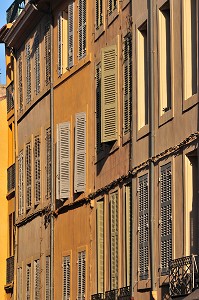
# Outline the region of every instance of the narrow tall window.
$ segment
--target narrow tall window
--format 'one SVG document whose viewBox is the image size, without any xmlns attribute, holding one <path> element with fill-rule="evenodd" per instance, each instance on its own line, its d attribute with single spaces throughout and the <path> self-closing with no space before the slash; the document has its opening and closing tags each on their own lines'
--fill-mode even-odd
<svg viewBox="0 0 199 300">
<path fill-rule="evenodd" d="M 26 181 L 26 209 L 30 209 L 31 207 L 32 202 L 31 195 L 31 186 L 32 182 L 31 177 L 31 146 L 29 142 L 26 146 L 26 150 L 25 163 Z"/>
<path fill-rule="evenodd" d="M 97 289 L 98 293 L 103 293 L 104 291 L 104 201 L 102 200 L 97 202 Z"/>
<path fill-rule="evenodd" d="M 98 153 L 102 150 L 101 133 L 101 63 L 98 63 L 96 67 L 96 152 Z"/>
<path fill-rule="evenodd" d="M 40 300 L 40 260 L 38 259 L 39 260 L 35 260 L 34 263 L 34 300 Z"/>
<path fill-rule="evenodd" d="M 124 209 L 124 242 L 125 240 L 124 247 L 124 268 L 125 272 L 124 281 L 126 285 L 126 286 L 130 286 L 131 282 L 131 261 L 132 241 L 132 186 L 133 185 L 129 184 L 125 186 L 125 190 Z"/>
<path fill-rule="evenodd" d="M 95 26 L 97 31 L 103 24 L 103 0 L 95 0 L 96 9 L 96 13 L 95 18 L 96 16 L 96 21 L 94 22 L 96 22 Z"/>
<path fill-rule="evenodd" d="M 26 265 L 26 300 L 30 300 L 31 298 L 31 264 L 27 264 L 29 265 Z"/>
<path fill-rule="evenodd" d="M 70 300 L 70 256 L 64 256 L 63 259 L 63 300 Z"/>
<path fill-rule="evenodd" d="M 116 8 L 117 10 L 117 1 L 119 0 L 108 0 L 108 8 L 109 16 L 113 13 Z"/>
<path fill-rule="evenodd" d="M 18 267 L 17 270 L 17 300 L 22 300 L 23 293 L 22 286 L 22 267 Z"/>
<path fill-rule="evenodd" d="M 171 178 L 171 164 L 169 163 L 161 167 L 160 189 L 160 202 L 161 208 L 160 216 L 161 230 L 161 270 L 162 274 L 166 273 L 167 275 L 169 271 L 169 262 L 172 258 L 172 199 Z"/>
<path fill-rule="evenodd" d="M 110 269 L 111 267 L 110 273 L 110 277 L 111 289 L 117 289 L 118 287 L 118 192 L 115 192 L 110 195 L 110 241 L 111 239 L 110 246 Z"/>
<path fill-rule="evenodd" d="M 45 26 L 44 42 L 45 46 L 45 82 L 47 86 L 50 82 L 51 65 L 51 48 L 50 31 L 50 23 L 49 20 Z"/>
<path fill-rule="evenodd" d="M 50 256 L 46 256 L 46 260 L 45 273 L 45 300 L 49 300 L 50 298 Z"/>
<path fill-rule="evenodd" d="M 143 280 L 148 278 L 149 274 L 149 209 L 148 188 L 148 176 L 147 174 L 145 175 L 140 177 L 139 180 L 138 196 L 139 202 L 139 271 L 140 279 Z"/>
<path fill-rule="evenodd" d="M 41 172 L 40 155 L 40 138 L 41 137 L 37 136 L 34 141 L 34 181 L 35 199 L 35 204 L 39 204 L 41 197 Z"/>
<path fill-rule="evenodd" d="M 22 62 L 22 58 L 21 53 L 18 59 L 18 83 L 19 99 L 19 104 L 18 102 L 19 111 L 22 112 L 23 110 L 23 73 L 22 69 L 23 67 Z"/>
<path fill-rule="evenodd" d="M 51 128 L 48 128 L 46 131 L 46 196 L 48 199 L 51 195 Z"/>
<path fill-rule="evenodd" d="M 15 214 L 14 212 L 9 215 L 9 255 L 10 257 L 14 255 L 15 249 L 15 234 L 14 230 L 15 220 Z"/>
<path fill-rule="evenodd" d="M 72 1 L 68 6 L 68 67 L 71 68 L 74 64 L 74 4 Z"/>
<path fill-rule="evenodd" d="M 35 89 L 36 95 L 38 95 L 40 91 L 40 50 L 39 46 L 40 42 L 39 39 L 39 35 L 37 32 L 34 39 L 34 49 L 35 67 L 34 65 L 35 69 Z"/>
<path fill-rule="evenodd" d="M 30 103 L 31 99 L 31 52 L 30 43 L 26 44 L 25 50 L 26 54 L 26 100 L 27 104 Z"/>
<path fill-rule="evenodd" d="M 21 215 L 23 214 L 24 210 L 24 180 L 23 182 L 24 176 L 23 174 L 24 170 L 24 165 L 23 152 L 22 150 L 19 154 L 18 159 L 18 214 Z"/>
<path fill-rule="evenodd" d="M 61 76 L 63 72 L 63 13 L 61 12 L 58 17 L 57 26 L 58 45 L 58 76 Z"/>
<path fill-rule="evenodd" d="M 148 75 L 147 54 L 147 22 L 146 22 L 137 30 L 138 39 L 137 60 L 138 58 L 137 67 L 137 105 L 138 113 L 137 111 L 138 123 L 138 130 L 148 124 Z"/>
<path fill-rule="evenodd" d="M 82 251 L 78 253 L 78 295 L 77 299 L 80 300 L 85 300 L 86 298 L 86 251 Z"/>
<path fill-rule="evenodd" d="M 86 0 L 79 0 L 78 13 L 78 33 L 79 51 L 79 59 L 82 59 L 86 54 L 86 18 Z"/>
</svg>

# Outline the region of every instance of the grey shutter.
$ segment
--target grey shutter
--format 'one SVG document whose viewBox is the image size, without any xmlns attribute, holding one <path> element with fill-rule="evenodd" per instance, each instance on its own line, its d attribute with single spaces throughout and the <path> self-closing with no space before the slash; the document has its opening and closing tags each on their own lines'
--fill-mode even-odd
<svg viewBox="0 0 199 300">
<path fill-rule="evenodd" d="M 82 251 L 78 253 L 78 300 L 83 300 L 87 298 L 85 298 L 86 286 L 86 251 Z"/>
<path fill-rule="evenodd" d="M 170 163 L 161 167 L 160 189 L 161 214 L 161 272 L 166 275 L 169 271 L 168 265 L 170 260 L 172 259 L 172 206 L 171 175 L 171 165 Z"/>
<path fill-rule="evenodd" d="M 58 37 L 58 76 L 61 76 L 63 71 L 63 57 L 62 59 L 63 51 L 63 17 L 62 12 L 61 12 L 58 17 L 57 31 Z"/>
<path fill-rule="evenodd" d="M 73 2 L 68 5 L 68 67 L 71 68 L 73 66 L 74 62 L 74 4 Z"/>
<path fill-rule="evenodd" d="M 30 103 L 31 99 L 31 54 L 30 43 L 28 43 L 25 48 L 26 54 L 26 100 L 27 104 Z"/>
<path fill-rule="evenodd" d="M 146 279 L 148 278 L 149 272 L 149 219 L 149 210 L 148 189 L 148 176 L 147 174 L 145 175 L 140 177 L 139 180 L 139 233 L 139 266 L 140 278 L 141 280 Z"/>
<path fill-rule="evenodd" d="M 45 300 L 49 300 L 50 298 L 50 256 L 46 256 L 46 260 L 45 273 Z"/>
<path fill-rule="evenodd" d="M 20 266 L 17 270 L 17 300 L 22 300 L 22 269 Z"/>
<path fill-rule="evenodd" d="M 40 300 L 40 261 L 39 259 L 35 261 L 34 264 L 34 300 Z"/>
<path fill-rule="evenodd" d="M 130 184 L 126 186 L 125 187 L 125 231 L 125 251 L 124 255 L 126 262 L 126 286 L 130 286 L 131 274 L 131 264 L 132 238 L 132 194 L 132 185 Z"/>
<path fill-rule="evenodd" d="M 84 112 L 76 114 L 75 141 L 75 188 L 75 192 L 83 192 L 85 191 L 86 181 L 86 113 L 85 114 Z"/>
<path fill-rule="evenodd" d="M 126 134 L 131 131 L 130 130 L 131 120 L 132 98 L 132 39 L 130 34 L 125 37 L 124 41 L 123 58 L 124 56 L 123 73 L 123 79 L 124 83 L 123 90 L 123 133 Z"/>
<path fill-rule="evenodd" d="M 79 36 L 78 34 L 79 40 L 79 59 L 83 58 L 86 54 L 86 0 L 79 0 L 79 7 L 78 5 L 79 17 L 78 15 L 79 19 L 78 30 Z"/>
<path fill-rule="evenodd" d="M 38 135 L 36 138 L 35 136 L 34 147 L 34 172 L 35 196 L 35 204 L 39 204 L 41 197 L 41 184 L 40 186 L 41 178 L 41 174 L 40 157 L 40 138 Z"/>
<path fill-rule="evenodd" d="M 111 245 L 110 243 L 111 249 L 111 275 L 111 289 L 117 289 L 118 287 L 118 192 L 115 192 L 110 195 L 110 229 L 111 237 L 110 235 L 111 241 Z"/>
<path fill-rule="evenodd" d="M 104 291 L 104 201 L 98 201 L 97 204 L 97 271 L 98 293 L 103 293 Z"/>
<path fill-rule="evenodd" d="M 101 134 L 101 63 L 99 63 L 96 67 L 96 152 L 99 153 L 103 148 L 102 149 Z"/>
<path fill-rule="evenodd" d="M 39 35 L 40 34 L 36 33 L 34 41 L 34 48 L 35 54 L 34 52 L 35 60 L 35 67 L 34 65 L 35 71 L 35 89 L 36 95 L 38 95 L 40 91 L 40 57 L 39 40 Z"/>
<path fill-rule="evenodd" d="M 24 176 L 23 171 L 24 173 L 24 163 L 23 156 L 23 152 L 22 150 L 19 154 L 18 159 L 18 178 L 18 196 L 19 200 L 18 205 L 18 214 L 21 215 L 23 214 L 24 210 L 24 184 L 23 180 Z"/>
<path fill-rule="evenodd" d="M 50 82 L 51 63 L 51 51 L 50 31 L 50 25 L 49 20 L 45 26 L 45 34 L 44 38 L 45 50 L 45 80 L 47 86 Z"/>
<path fill-rule="evenodd" d="M 105 142 L 117 140 L 118 135 L 117 128 L 117 122 L 118 117 L 117 106 L 118 97 L 117 92 L 117 49 L 116 45 L 114 45 L 109 47 L 102 49 L 102 105 L 101 109 L 102 113 L 102 142 Z"/>
<path fill-rule="evenodd" d="M 23 77 L 22 73 L 23 75 L 22 68 L 22 60 L 21 53 L 18 59 L 18 82 L 19 98 L 19 111 L 22 112 L 23 110 Z"/>
<path fill-rule="evenodd" d="M 46 196 L 48 199 L 51 195 L 51 128 L 48 128 L 46 131 Z"/>
<path fill-rule="evenodd" d="M 63 259 L 63 300 L 70 300 L 70 256 L 64 256 Z"/>
<path fill-rule="evenodd" d="M 30 300 L 31 298 L 31 264 L 28 264 L 26 267 L 26 300 Z"/>
<path fill-rule="evenodd" d="M 57 125 L 57 199 L 62 199 L 69 198 L 70 194 L 70 122 L 66 122 Z"/>
<path fill-rule="evenodd" d="M 31 207 L 31 189 L 32 180 L 31 179 L 31 146 L 29 142 L 26 146 L 26 170 L 25 168 L 26 174 L 26 209 L 30 209 Z"/>
</svg>

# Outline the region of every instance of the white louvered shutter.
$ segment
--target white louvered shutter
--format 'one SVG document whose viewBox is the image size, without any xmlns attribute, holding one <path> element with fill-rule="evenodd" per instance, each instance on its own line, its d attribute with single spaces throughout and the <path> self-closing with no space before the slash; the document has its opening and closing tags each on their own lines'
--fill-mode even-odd
<svg viewBox="0 0 199 300">
<path fill-rule="evenodd" d="M 96 152 L 98 153 L 103 149 L 101 139 L 101 63 L 99 63 L 96 67 Z"/>
<path fill-rule="evenodd" d="M 79 16 L 78 14 L 79 19 L 78 30 L 79 36 L 78 34 L 79 46 L 79 59 L 82 59 L 86 54 L 86 0 L 79 0 L 79 4 L 78 8 Z"/>
<path fill-rule="evenodd" d="M 26 54 L 26 100 L 27 104 L 30 103 L 31 99 L 31 52 L 30 43 L 28 43 L 25 48 Z"/>
<path fill-rule="evenodd" d="M 71 68 L 74 64 L 74 4 L 73 2 L 68 5 L 68 67 Z"/>
<path fill-rule="evenodd" d="M 31 195 L 31 186 L 32 182 L 31 177 L 31 146 L 29 142 L 26 146 L 26 177 L 26 209 L 30 209 L 31 207 L 32 202 Z"/>
<path fill-rule="evenodd" d="M 47 128 L 49 129 L 46 129 L 46 196 L 48 199 L 51 195 L 51 128 Z"/>
<path fill-rule="evenodd" d="M 115 192 L 110 195 L 110 219 L 111 225 L 110 223 L 111 239 L 111 289 L 117 289 L 118 287 L 118 192 Z"/>
<path fill-rule="evenodd" d="M 69 198 L 70 194 L 70 122 L 65 122 L 57 125 L 57 199 L 62 199 Z"/>
<path fill-rule="evenodd" d="M 161 167 L 160 189 L 161 214 L 161 266 L 161 270 L 162 274 L 168 274 L 169 270 L 169 262 L 172 258 L 172 200 L 171 179 L 171 165 L 170 163 Z"/>
<path fill-rule="evenodd" d="M 82 251 L 78 253 L 78 298 L 76 299 L 81 300 L 85 300 L 86 286 L 86 251 Z"/>
<path fill-rule="evenodd" d="M 19 107 L 19 111 L 22 112 L 23 110 L 23 73 L 22 69 L 23 67 L 21 53 L 18 59 L 18 83 L 19 99 L 18 105 Z"/>
<path fill-rule="evenodd" d="M 148 278 L 149 272 L 149 210 L 148 189 L 148 176 L 147 174 L 139 178 L 139 192 L 138 190 L 139 196 L 139 267 L 140 279 L 143 280 Z"/>
<path fill-rule="evenodd" d="M 22 269 L 20 266 L 17 270 L 17 300 L 22 300 Z"/>
<path fill-rule="evenodd" d="M 30 300 L 31 298 L 31 264 L 30 264 L 26 266 L 26 300 Z"/>
<path fill-rule="evenodd" d="M 35 204 L 39 204 L 41 197 L 41 183 L 40 185 L 41 179 L 41 174 L 40 157 L 40 138 L 41 137 L 37 136 L 34 141 L 34 172 L 35 196 Z"/>
<path fill-rule="evenodd" d="M 63 258 L 63 300 L 70 300 L 70 256 L 66 256 L 64 257 Z"/>
<path fill-rule="evenodd" d="M 126 286 L 130 286 L 131 272 L 131 261 L 132 241 L 132 217 L 133 219 L 132 212 L 132 188 L 131 184 L 130 184 L 125 187 L 125 249 L 126 247 L 125 251 L 126 271 Z"/>
<path fill-rule="evenodd" d="M 104 291 L 104 201 L 98 201 L 97 204 L 97 272 L 98 278 L 97 276 L 98 288 L 98 293 L 103 293 Z"/>
<path fill-rule="evenodd" d="M 63 71 L 63 16 L 62 12 L 61 12 L 58 17 L 57 29 L 58 41 L 58 76 L 61 76 Z"/>
<path fill-rule="evenodd" d="M 34 262 L 34 300 L 40 300 L 40 261 L 39 259 L 35 261 Z"/>
<path fill-rule="evenodd" d="M 81 113 L 76 114 L 75 139 L 75 185 L 74 190 L 75 188 L 75 193 L 78 192 L 83 192 L 85 191 L 86 183 L 86 113 L 83 112 Z"/>
<path fill-rule="evenodd" d="M 118 134 L 118 127 L 117 122 L 118 117 L 117 106 L 118 99 L 117 90 L 117 48 L 115 45 L 102 49 L 102 105 L 101 109 L 102 115 L 102 142 L 107 142 L 117 140 Z"/>
<path fill-rule="evenodd" d="M 18 159 L 18 191 L 18 196 L 19 200 L 18 205 L 18 214 L 21 215 L 23 214 L 24 210 L 24 183 L 23 178 L 24 180 L 24 173 L 23 175 L 24 169 L 24 161 L 23 152 L 22 150 L 19 154 Z"/>
<path fill-rule="evenodd" d="M 45 82 L 47 86 L 50 82 L 51 63 L 51 50 L 50 29 L 50 23 L 49 20 L 45 26 L 44 42 L 45 46 Z"/>
<path fill-rule="evenodd" d="M 35 54 L 34 52 L 35 58 L 35 67 L 34 65 L 35 71 L 35 91 L 36 95 L 38 95 L 40 91 L 40 56 L 39 39 L 39 35 L 38 32 L 35 36 L 34 42 L 34 46 Z"/>
<path fill-rule="evenodd" d="M 45 300 L 49 300 L 50 298 L 50 256 L 46 256 L 46 261 L 45 276 Z"/>
</svg>

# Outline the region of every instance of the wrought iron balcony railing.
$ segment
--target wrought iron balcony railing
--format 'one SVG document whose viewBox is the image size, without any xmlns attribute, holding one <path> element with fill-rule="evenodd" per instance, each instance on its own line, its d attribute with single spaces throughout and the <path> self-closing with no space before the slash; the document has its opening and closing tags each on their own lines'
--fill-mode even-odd
<svg viewBox="0 0 199 300">
<path fill-rule="evenodd" d="M 198 268 L 199 264 L 199 260 L 197 255 L 190 255 L 192 256 L 188 256 L 172 260 L 169 264 L 169 287 L 170 295 L 171 297 L 188 295 L 189 294 L 197 287 L 199 275 Z"/>
<path fill-rule="evenodd" d="M 9 113 L 14 107 L 14 86 L 13 81 L 6 89 L 7 106 L 7 113 Z"/>
<path fill-rule="evenodd" d="M 118 290 L 116 289 L 112 289 L 114 290 L 106 291 L 105 294 L 105 300 L 117 300 L 118 298 Z"/>
<path fill-rule="evenodd" d="M 131 293 L 130 290 L 130 286 L 127 286 L 119 289 L 119 293 L 118 300 L 130 300 Z"/>
<path fill-rule="evenodd" d="M 6 13 L 7 23 L 11 23 L 17 19 L 20 14 L 23 10 L 25 6 L 25 4 L 29 1 L 25 0 L 15 0 L 10 6 L 7 10 Z"/>
<path fill-rule="evenodd" d="M 104 298 L 104 294 L 102 293 L 99 293 L 95 294 L 91 296 L 91 300 L 103 300 Z"/>
<path fill-rule="evenodd" d="M 12 256 L 6 259 L 6 284 L 12 283 L 14 279 L 14 256 Z"/>
<path fill-rule="evenodd" d="M 8 193 L 15 188 L 15 164 L 11 165 L 7 170 L 7 189 Z"/>
</svg>

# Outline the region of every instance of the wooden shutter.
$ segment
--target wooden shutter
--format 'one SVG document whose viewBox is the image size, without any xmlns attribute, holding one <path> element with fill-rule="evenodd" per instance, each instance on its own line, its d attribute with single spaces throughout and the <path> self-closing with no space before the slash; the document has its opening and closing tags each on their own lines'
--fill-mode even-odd
<svg viewBox="0 0 199 300">
<path fill-rule="evenodd" d="M 31 186 L 32 182 L 31 177 L 31 146 L 29 142 L 26 146 L 26 171 L 25 169 L 26 173 L 26 209 L 30 209 L 31 207 Z"/>
<path fill-rule="evenodd" d="M 51 65 L 51 50 L 50 29 L 50 23 L 49 20 L 45 26 L 44 45 L 45 43 L 45 82 L 47 86 L 50 82 Z"/>
<path fill-rule="evenodd" d="M 24 182 L 23 180 L 24 176 L 23 171 L 24 173 L 24 163 L 23 156 L 23 152 L 22 150 L 19 154 L 18 159 L 18 196 L 19 200 L 18 201 L 18 214 L 21 215 L 23 214 L 24 210 Z"/>
<path fill-rule="evenodd" d="M 103 1 L 101 0 L 95 0 L 96 10 L 96 29 L 99 29 L 100 27 L 103 23 Z"/>
<path fill-rule="evenodd" d="M 22 300 L 22 269 L 20 266 L 17 270 L 17 300 Z"/>
<path fill-rule="evenodd" d="M 34 300 L 40 300 L 40 261 L 39 259 L 35 261 L 34 262 Z"/>
<path fill-rule="evenodd" d="M 139 196 L 139 266 L 140 278 L 141 280 L 146 279 L 148 278 L 149 272 L 149 219 L 149 210 L 148 189 L 148 176 L 147 174 L 139 178 L 139 188 L 138 192 Z"/>
<path fill-rule="evenodd" d="M 30 300 L 31 298 L 31 264 L 28 264 L 26 267 L 26 300 Z"/>
<path fill-rule="evenodd" d="M 87 298 L 85 298 L 86 288 L 86 251 L 82 251 L 78 253 L 78 300 L 83 300 Z"/>
<path fill-rule="evenodd" d="M 45 300 L 49 300 L 50 298 L 50 256 L 46 256 L 46 261 L 45 276 Z"/>
<path fill-rule="evenodd" d="M 118 133 L 117 130 L 117 118 L 118 120 L 117 113 L 117 103 L 118 99 L 117 92 L 117 48 L 115 45 L 102 49 L 102 109 L 101 107 L 102 115 L 102 142 L 105 142 L 117 140 Z"/>
<path fill-rule="evenodd" d="M 98 293 L 103 293 L 104 291 L 104 201 L 98 201 L 97 204 L 97 273 Z"/>
<path fill-rule="evenodd" d="M 51 195 L 51 128 L 48 128 L 46 131 L 46 196 L 48 199 Z"/>
<path fill-rule="evenodd" d="M 58 33 L 57 32 L 58 38 L 58 76 L 61 76 L 63 71 L 63 56 L 62 58 L 63 54 L 63 16 L 62 12 L 61 12 L 58 17 L 57 31 Z"/>
<path fill-rule="evenodd" d="M 83 58 L 86 54 L 86 0 L 79 0 L 79 4 L 78 9 L 79 13 L 78 17 L 79 17 L 78 31 L 79 35 L 78 34 L 79 40 L 79 59 Z"/>
<path fill-rule="evenodd" d="M 161 167 L 160 189 L 161 214 L 161 272 L 164 273 L 168 273 L 169 269 L 168 267 L 169 262 L 172 258 L 172 201 L 171 180 L 171 164 L 169 163 Z"/>
<path fill-rule="evenodd" d="M 75 141 L 75 192 L 83 192 L 85 191 L 86 181 L 86 113 L 85 114 L 84 112 L 76 114 Z"/>
<path fill-rule="evenodd" d="M 39 40 L 39 35 L 40 34 L 36 33 L 34 41 L 34 48 L 35 54 L 34 52 L 35 60 L 35 64 L 34 69 L 35 67 L 35 91 L 36 95 L 38 95 L 40 91 L 40 57 Z"/>
<path fill-rule="evenodd" d="M 34 141 L 34 176 L 35 194 L 35 204 L 39 204 L 41 197 L 41 183 L 40 185 L 41 179 L 41 174 L 40 157 L 40 138 L 41 137 L 37 136 Z"/>
<path fill-rule="evenodd" d="M 103 150 L 101 139 L 101 63 L 99 63 L 96 67 L 96 152 L 98 153 Z"/>
<path fill-rule="evenodd" d="M 28 43 L 25 48 L 26 54 L 26 99 L 27 105 L 31 100 L 31 52 L 30 43 Z"/>
<path fill-rule="evenodd" d="M 111 258 L 111 289 L 117 289 L 118 287 L 118 192 L 115 192 L 110 195 L 110 228 L 111 248 L 111 252 L 110 250 Z"/>
<path fill-rule="evenodd" d="M 57 199 L 62 199 L 69 198 L 70 194 L 70 122 L 66 122 L 57 125 Z"/>
<path fill-rule="evenodd" d="M 22 65 L 23 67 L 22 62 L 22 58 L 21 53 L 18 59 L 18 83 L 19 99 L 18 105 L 19 107 L 19 111 L 22 112 L 23 110 L 23 78 Z"/>
<path fill-rule="evenodd" d="M 126 286 L 130 286 L 131 280 L 131 261 L 132 241 L 132 196 L 132 185 L 130 184 L 125 186 L 125 219 L 124 217 L 125 222 L 124 226 L 125 230 L 125 253 L 124 253 L 126 268 L 126 274 L 125 278 L 126 282 Z"/>
<path fill-rule="evenodd" d="M 63 300 L 70 300 L 70 256 L 64 256 L 63 259 Z"/>
<path fill-rule="evenodd" d="M 123 80 L 124 84 L 123 89 L 123 134 L 128 134 L 126 133 L 130 132 L 131 120 L 132 99 L 132 39 L 130 34 L 125 37 L 124 41 L 123 56 L 124 60 L 123 65 Z"/>
<path fill-rule="evenodd" d="M 73 66 L 74 62 L 74 4 L 73 2 L 68 5 L 68 67 L 71 68 Z"/>
<path fill-rule="evenodd" d="M 109 14 L 110 16 L 117 7 L 117 1 L 119 0 L 108 0 L 108 8 Z"/>
</svg>

